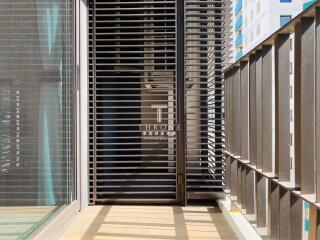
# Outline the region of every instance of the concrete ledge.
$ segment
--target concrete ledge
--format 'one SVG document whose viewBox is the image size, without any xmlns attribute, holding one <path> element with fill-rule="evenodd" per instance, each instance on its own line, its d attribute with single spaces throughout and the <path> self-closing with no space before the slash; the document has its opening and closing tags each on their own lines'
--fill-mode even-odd
<svg viewBox="0 0 320 240">
<path fill-rule="evenodd" d="M 226 199 L 217 201 L 218 205 L 226 220 L 227 221 L 234 232 L 239 239 L 244 240 L 250 239 L 251 240 L 262 240 L 262 239 L 248 221 L 238 209 L 234 210 L 232 207 L 232 205 L 231 201 L 227 195 Z"/>
</svg>

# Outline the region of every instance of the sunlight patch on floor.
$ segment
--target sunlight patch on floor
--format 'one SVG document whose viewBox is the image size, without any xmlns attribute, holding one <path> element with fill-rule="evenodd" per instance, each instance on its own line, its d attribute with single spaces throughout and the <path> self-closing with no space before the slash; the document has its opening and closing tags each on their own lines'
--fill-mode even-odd
<svg viewBox="0 0 320 240">
<path fill-rule="evenodd" d="M 149 240 L 153 239 L 162 240 L 178 239 L 185 240 L 203 240 L 226 239 L 231 240 L 236 238 L 234 234 L 223 217 L 217 206 L 203 207 L 192 206 L 188 207 L 168 206 L 119 206 L 96 206 L 87 208 L 84 212 L 80 214 L 72 225 L 67 230 L 61 238 L 61 240 L 131 240 L 137 239 L 142 240 L 144 239 Z"/>
</svg>

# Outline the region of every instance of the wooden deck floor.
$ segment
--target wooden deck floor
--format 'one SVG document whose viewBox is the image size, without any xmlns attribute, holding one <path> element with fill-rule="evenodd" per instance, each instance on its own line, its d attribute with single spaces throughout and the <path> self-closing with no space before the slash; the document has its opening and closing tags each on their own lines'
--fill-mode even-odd
<svg viewBox="0 0 320 240">
<path fill-rule="evenodd" d="M 87 208 L 84 212 L 79 215 L 73 224 L 69 227 L 61 238 L 61 240 L 130 240 L 143 240 L 162 239 L 167 240 L 171 239 L 188 240 L 200 240 L 229 239 L 227 240 L 237 239 L 222 215 L 217 206 L 205 207 L 192 206 L 188 207 L 164 206 L 117 206 L 96 206 Z"/>
</svg>

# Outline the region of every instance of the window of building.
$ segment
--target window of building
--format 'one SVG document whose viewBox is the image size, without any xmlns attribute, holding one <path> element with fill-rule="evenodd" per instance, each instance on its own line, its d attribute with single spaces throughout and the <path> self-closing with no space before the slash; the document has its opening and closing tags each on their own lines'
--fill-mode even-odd
<svg viewBox="0 0 320 240">
<path fill-rule="evenodd" d="M 285 25 L 290 21 L 292 17 L 289 15 L 281 15 L 280 18 L 280 27 L 284 26 Z"/>
<path fill-rule="evenodd" d="M 280 3 L 291 3 L 293 1 L 291 0 L 280 0 Z"/>
<path fill-rule="evenodd" d="M 257 4 L 257 9 L 256 10 L 258 15 L 260 12 L 260 1 L 258 1 Z"/>
</svg>

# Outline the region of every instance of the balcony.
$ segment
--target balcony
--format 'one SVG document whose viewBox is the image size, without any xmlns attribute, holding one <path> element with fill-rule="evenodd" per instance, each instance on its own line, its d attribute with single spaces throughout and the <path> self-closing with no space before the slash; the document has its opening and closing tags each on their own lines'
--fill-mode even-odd
<svg viewBox="0 0 320 240">
<path fill-rule="evenodd" d="M 237 35 L 236 40 L 236 47 L 238 48 L 242 47 L 243 41 L 243 37 L 242 33 L 241 33 Z"/>
<path fill-rule="evenodd" d="M 236 17 L 241 10 L 242 8 L 242 0 L 238 0 L 235 8 L 235 15 Z"/>
<path fill-rule="evenodd" d="M 243 22 L 243 18 L 241 15 L 236 21 L 235 28 L 236 33 L 238 31 L 242 28 Z"/>
<path fill-rule="evenodd" d="M 15 0 L 0 3 L 1 30 L 0 49 L 0 240 L 29 239 L 53 240 L 79 213 L 97 215 L 87 225 L 91 238 L 112 239 L 118 238 L 141 239 L 235 238 L 218 206 L 213 202 L 224 198 L 225 170 L 223 116 L 223 82 L 222 69 L 225 63 L 221 57 L 230 51 L 225 48 L 225 39 L 228 33 L 223 24 L 222 9 L 226 8 L 224 2 L 208 1 L 137 1 L 83 0 L 45 1 L 31 0 L 23 2 Z M 189 206 L 196 200 L 208 200 L 208 205 Z M 120 207 L 112 206 L 96 211 L 102 204 L 128 204 Z M 71 224 L 83 230 L 82 221 Z M 161 209 L 150 205 L 168 205 Z"/>
</svg>

